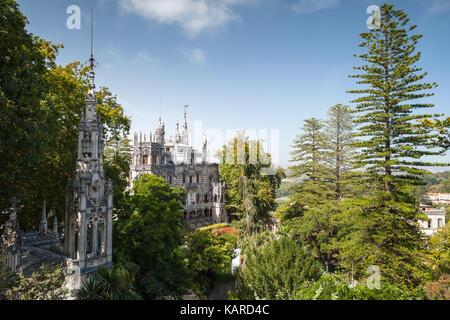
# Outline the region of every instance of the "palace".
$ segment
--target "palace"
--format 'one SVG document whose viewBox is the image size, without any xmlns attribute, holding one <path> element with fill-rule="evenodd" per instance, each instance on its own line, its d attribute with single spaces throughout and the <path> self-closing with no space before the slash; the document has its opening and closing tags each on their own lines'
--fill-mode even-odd
<svg viewBox="0 0 450 320">
<path fill-rule="evenodd" d="M 148 173 L 160 176 L 172 187 L 183 187 L 187 194 L 186 201 L 183 205 L 184 216 L 183 220 L 192 227 L 200 227 L 217 223 L 228 222 L 224 199 L 225 184 L 220 181 L 218 163 L 209 163 L 206 136 L 203 139 L 201 152 L 189 145 L 187 118 L 185 105 L 184 122 L 181 133 L 178 121 L 172 138 L 165 140 L 165 124 L 159 118 L 159 123 L 154 135 L 150 132 L 148 141 L 145 135 L 135 133 L 131 171 L 131 184 L 143 174 Z"/>
</svg>

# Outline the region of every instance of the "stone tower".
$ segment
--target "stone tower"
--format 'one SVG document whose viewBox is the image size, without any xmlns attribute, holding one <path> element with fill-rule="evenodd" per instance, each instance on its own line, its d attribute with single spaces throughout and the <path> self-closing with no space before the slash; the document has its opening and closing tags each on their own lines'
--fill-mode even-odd
<svg viewBox="0 0 450 320">
<path fill-rule="evenodd" d="M 70 260 L 69 265 L 79 268 L 80 280 L 84 279 L 99 267 L 112 267 L 112 218 L 113 200 L 112 185 L 111 181 L 106 182 L 103 167 L 104 140 L 102 136 L 103 129 L 100 117 L 97 113 L 97 100 L 95 92 L 93 64 L 93 59 L 91 55 L 91 65 L 88 94 L 85 99 L 85 110 L 80 120 L 78 128 L 78 152 L 76 170 L 76 177 L 68 183 L 66 200 L 65 235 L 64 247 L 66 254 Z"/>
</svg>

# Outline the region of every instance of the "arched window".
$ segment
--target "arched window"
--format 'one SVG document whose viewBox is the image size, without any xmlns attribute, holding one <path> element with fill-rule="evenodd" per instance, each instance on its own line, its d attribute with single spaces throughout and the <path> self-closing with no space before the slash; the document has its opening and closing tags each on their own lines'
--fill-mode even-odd
<svg viewBox="0 0 450 320">
<path fill-rule="evenodd" d="M 86 245 L 86 249 L 87 259 L 92 258 L 100 256 L 106 253 L 106 221 L 104 217 L 100 213 L 96 213 L 88 219 L 87 224 Z"/>
</svg>

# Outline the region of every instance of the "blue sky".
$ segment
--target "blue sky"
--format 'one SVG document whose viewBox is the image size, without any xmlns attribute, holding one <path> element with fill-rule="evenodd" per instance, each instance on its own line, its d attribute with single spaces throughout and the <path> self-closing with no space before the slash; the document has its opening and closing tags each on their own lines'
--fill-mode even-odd
<svg viewBox="0 0 450 320">
<path fill-rule="evenodd" d="M 75 60 L 87 62 L 90 51 L 90 30 L 89 25 L 90 7 L 94 9 L 95 55 L 99 63 L 96 76 L 97 86 L 107 86 L 117 95 L 126 112 L 132 119 L 132 132 L 154 130 L 160 113 L 166 124 L 166 132 L 171 135 L 175 127 L 175 122 L 183 120 L 183 105 L 189 104 L 188 117 L 192 128 L 194 121 L 201 121 L 203 133 L 220 132 L 225 136 L 227 129 L 268 129 L 279 129 L 279 161 L 282 166 L 288 165 L 290 146 L 305 118 L 326 116 L 327 108 L 337 103 L 348 103 L 354 96 L 345 92 L 358 87 L 353 79 L 347 77 L 360 62 L 352 55 L 358 52 L 359 34 L 366 31 L 367 10 L 368 5 L 381 5 L 384 1 L 368 0 L 98 0 L 94 1 L 56 0 L 20 0 L 21 9 L 28 18 L 30 31 L 46 39 L 65 46 L 58 58 L 58 63 L 65 64 Z M 418 24 L 417 31 L 425 35 L 418 44 L 423 56 L 418 65 L 430 73 L 425 80 L 439 84 L 434 97 L 427 100 L 436 104 L 435 112 L 450 114 L 450 0 L 405 0 L 389 2 L 408 13 L 412 23 Z M 81 30 L 66 28 L 66 8 L 71 5 L 78 5 L 82 11 Z M 440 160 L 450 162 L 449 156 Z"/>
</svg>

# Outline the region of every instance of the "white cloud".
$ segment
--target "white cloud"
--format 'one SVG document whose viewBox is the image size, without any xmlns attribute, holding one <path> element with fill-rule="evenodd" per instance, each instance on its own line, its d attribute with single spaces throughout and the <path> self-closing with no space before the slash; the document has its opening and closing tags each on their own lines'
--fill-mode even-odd
<svg viewBox="0 0 450 320">
<path fill-rule="evenodd" d="M 204 64 L 206 61 L 206 56 L 203 50 L 202 50 L 198 48 L 191 49 L 181 48 L 180 51 L 182 55 L 186 57 L 191 64 Z"/>
<path fill-rule="evenodd" d="M 159 58 L 155 57 L 154 57 L 148 53 L 149 52 L 145 49 L 143 49 L 137 52 L 137 58 L 142 61 L 147 62 L 145 63 L 156 64 L 158 61 L 159 63 Z"/>
<path fill-rule="evenodd" d="M 425 6 L 426 9 L 425 9 L 427 13 L 432 14 L 439 14 L 441 13 L 450 11 L 450 1 L 448 0 L 426 0 L 428 1 L 421 0 L 422 5 Z"/>
<path fill-rule="evenodd" d="M 106 49 L 106 53 L 110 56 L 114 58 L 119 58 L 120 56 L 120 52 L 115 46 L 111 45 L 108 45 Z"/>
<path fill-rule="evenodd" d="M 241 19 L 231 8 L 236 5 L 254 2 L 257 0 L 119 0 L 121 6 L 126 12 L 138 14 L 150 20 L 156 21 L 162 24 L 179 24 L 186 33 L 190 36 L 195 36 L 206 30 L 216 29 L 223 26 L 229 22 Z"/>
<path fill-rule="evenodd" d="M 340 4 L 340 0 L 297 0 L 290 6 L 292 10 L 293 10 L 298 13 L 303 14 L 313 13 L 314 12 L 338 6 Z"/>
</svg>

